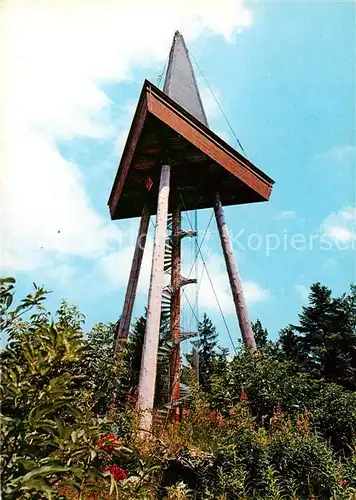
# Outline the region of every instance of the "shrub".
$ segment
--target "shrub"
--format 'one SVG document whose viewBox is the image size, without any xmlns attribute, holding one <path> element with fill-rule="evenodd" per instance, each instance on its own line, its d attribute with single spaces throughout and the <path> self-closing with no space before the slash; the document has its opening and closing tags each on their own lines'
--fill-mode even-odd
<svg viewBox="0 0 356 500">
<path fill-rule="evenodd" d="M 89 349 L 76 322 L 68 322 L 62 309 L 57 322 L 49 317 L 42 304 L 45 294 L 45 290 L 35 287 L 34 294 L 27 296 L 15 310 L 9 310 L 12 303 L 13 279 L 1 281 L 1 299 L 2 325 L 9 337 L 8 346 L 2 351 L 1 424 L 1 454 L 2 488 L 5 498 L 53 498 L 59 486 L 68 483 L 82 493 L 88 484 L 102 480 L 106 477 L 103 465 L 108 458 L 109 451 L 97 445 L 101 434 L 110 431 L 112 423 L 93 414 L 96 401 L 95 396 L 97 389 L 94 385 L 78 398 L 78 379 L 82 383 L 86 375 L 81 364 Z M 117 455 L 126 451 L 118 441 L 110 455 Z M 22 314 L 32 309 L 36 310 L 27 322 L 22 319 Z"/>
</svg>

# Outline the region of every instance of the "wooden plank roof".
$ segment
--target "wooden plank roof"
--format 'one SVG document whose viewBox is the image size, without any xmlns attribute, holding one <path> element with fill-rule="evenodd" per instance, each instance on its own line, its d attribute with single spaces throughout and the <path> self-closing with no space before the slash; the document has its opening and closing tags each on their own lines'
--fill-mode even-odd
<svg viewBox="0 0 356 500">
<path fill-rule="evenodd" d="M 231 205 L 264 201 L 269 199 L 274 181 L 209 129 L 204 123 L 151 83 L 145 80 L 138 104 L 109 199 L 109 206 L 112 219 L 121 219 L 140 216 L 145 202 L 149 207 L 150 213 L 155 215 L 156 209 L 160 166 L 167 161 L 172 167 L 171 186 L 174 191 L 179 191 L 184 203 L 183 209 L 191 210 L 212 207 L 216 191 L 220 192 L 221 200 L 224 205 Z M 152 183 L 152 187 L 148 190 L 148 186 Z"/>
</svg>

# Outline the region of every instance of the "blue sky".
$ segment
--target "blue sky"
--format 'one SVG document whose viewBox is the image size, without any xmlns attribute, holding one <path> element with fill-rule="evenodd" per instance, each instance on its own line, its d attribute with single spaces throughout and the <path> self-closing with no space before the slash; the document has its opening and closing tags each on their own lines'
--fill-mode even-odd
<svg viewBox="0 0 356 500">
<path fill-rule="evenodd" d="M 318 280 L 331 287 L 336 295 L 344 292 L 355 278 L 356 158 L 355 127 L 355 2 L 248 2 L 225 0 L 218 2 L 174 2 L 169 6 L 158 0 L 145 12 L 144 2 L 122 2 L 121 7 L 105 1 L 86 10 L 83 2 L 61 3 L 58 9 L 9 7 L 5 35 L 9 54 L 6 108 L 6 141 L 1 164 L 5 172 L 3 222 L 3 274 L 17 276 L 19 297 L 27 291 L 34 280 L 52 290 L 48 305 L 54 309 L 62 297 L 77 304 L 86 316 L 88 329 L 94 322 L 116 320 L 120 314 L 137 222 L 109 221 L 107 201 L 121 151 L 144 78 L 156 83 L 166 60 L 175 28 L 181 30 L 191 51 L 212 88 L 250 160 L 276 181 L 269 203 L 226 208 L 226 217 L 234 242 L 240 272 L 245 285 L 251 319 L 260 318 L 274 339 L 279 329 L 296 320 L 311 283 Z M 214 221 L 203 251 L 233 338 L 240 338 Z M 236 148 L 236 143 L 197 67 L 196 74 L 211 127 Z M 221 343 L 232 347 L 205 274 L 200 293 L 200 314 L 205 310 L 219 328 Z M 150 237 L 134 313 L 140 316 L 146 303 L 152 241 Z M 189 308 L 183 300 L 182 327 L 187 330 L 192 324 Z M 199 230 L 202 235 L 212 213 L 208 210 L 199 213 Z M 192 242 L 184 244 L 183 257 L 188 268 L 194 252 Z M 193 301 L 193 285 L 188 293 Z M 308 242 L 313 234 L 313 249 Z"/>
</svg>

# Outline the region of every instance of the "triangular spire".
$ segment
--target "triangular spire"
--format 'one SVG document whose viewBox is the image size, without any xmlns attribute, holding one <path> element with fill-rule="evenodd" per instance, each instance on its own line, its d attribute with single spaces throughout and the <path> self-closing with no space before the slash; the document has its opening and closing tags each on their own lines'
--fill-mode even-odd
<svg viewBox="0 0 356 500">
<path fill-rule="evenodd" d="M 182 35 L 176 31 L 170 53 L 167 71 L 163 91 L 165 93 L 185 109 L 206 126 L 208 126 L 206 115 L 204 109 L 198 88 L 189 54 Z"/>
</svg>

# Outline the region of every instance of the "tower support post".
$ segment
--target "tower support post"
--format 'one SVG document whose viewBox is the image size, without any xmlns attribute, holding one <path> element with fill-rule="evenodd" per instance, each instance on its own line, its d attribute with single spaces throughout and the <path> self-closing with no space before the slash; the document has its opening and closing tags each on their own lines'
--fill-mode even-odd
<svg viewBox="0 0 356 500">
<path fill-rule="evenodd" d="M 214 208 L 215 216 L 219 233 L 227 270 L 233 298 L 243 341 L 250 349 L 255 350 L 256 346 L 254 336 L 251 325 L 248 318 L 248 313 L 241 280 L 238 270 L 233 250 L 232 244 L 226 223 L 223 209 L 219 193 L 217 193 L 215 199 Z"/>
<path fill-rule="evenodd" d="M 171 303 L 171 309 L 170 324 L 172 343 L 172 349 L 170 367 L 170 400 L 172 407 L 171 419 L 173 423 L 179 423 L 179 409 L 175 404 L 180 398 L 180 315 L 181 307 L 180 303 L 181 299 L 180 293 L 181 277 L 181 208 L 179 203 L 176 199 L 172 215 L 172 258 L 171 281 L 172 298 Z"/>
<path fill-rule="evenodd" d="M 141 437 L 147 437 L 147 433 L 150 432 L 152 424 L 152 412 L 154 401 L 157 366 L 157 358 L 159 339 L 161 311 L 162 293 L 164 282 L 164 260 L 168 210 L 168 206 L 170 185 L 170 165 L 163 165 L 161 169 L 155 231 L 150 284 L 148 299 L 146 328 L 145 332 L 140 371 L 138 392 L 137 409 L 141 412 L 140 417 L 140 433 Z"/>
<path fill-rule="evenodd" d="M 135 249 L 130 272 L 129 279 L 124 302 L 123 311 L 120 320 L 116 342 L 116 350 L 122 341 L 127 339 L 129 332 L 134 304 L 143 256 L 150 218 L 149 212 L 146 204 L 143 208 L 140 224 L 137 237 Z"/>
</svg>

